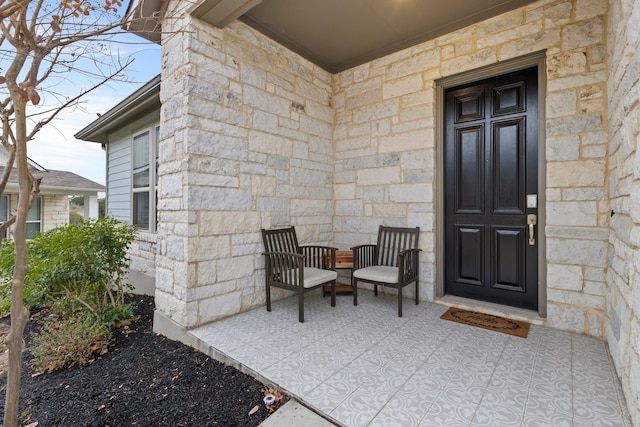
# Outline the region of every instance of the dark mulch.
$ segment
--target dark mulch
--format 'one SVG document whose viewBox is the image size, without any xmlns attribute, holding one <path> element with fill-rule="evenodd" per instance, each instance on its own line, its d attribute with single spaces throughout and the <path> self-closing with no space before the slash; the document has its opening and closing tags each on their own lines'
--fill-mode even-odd
<svg viewBox="0 0 640 427">
<path fill-rule="evenodd" d="M 28 337 L 34 331 L 35 321 L 30 321 L 26 332 L 27 348 L 24 357 L 20 407 L 25 418 L 23 423 L 38 422 L 38 427 L 51 426 L 256 426 L 269 416 L 270 412 L 263 402 L 265 385 L 229 366 L 224 365 L 189 347 L 152 333 L 153 298 L 137 296 L 137 313 L 141 319 L 125 329 L 114 331 L 115 345 L 105 354 L 87 366 L 76 366 L 49 374 L 34 376 L 35 371 L 29 362 Z M 6 372 L 0 375 L 0 404 L 3 409 L 6 389 Z M 254 406 L 258 406 L 257 412 L 248 415 Z"/>
</svg>

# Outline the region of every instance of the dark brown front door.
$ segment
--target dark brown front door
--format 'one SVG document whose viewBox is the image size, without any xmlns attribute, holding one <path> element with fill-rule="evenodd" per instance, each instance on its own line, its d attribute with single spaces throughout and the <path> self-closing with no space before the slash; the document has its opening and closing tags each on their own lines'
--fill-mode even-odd
<svg viewBox="0 0 640 427">
<path fill-rule="evenodd" d="M 538 105 L 537 67 L 445 90 L 445 170 L 444 174 L 445 204 L 445 293 L 489 302 L 535 310 L 538 308 L 538 265 L 537 252 L 539 226 L 527 223 L 537 221 Z"/>
</svg>

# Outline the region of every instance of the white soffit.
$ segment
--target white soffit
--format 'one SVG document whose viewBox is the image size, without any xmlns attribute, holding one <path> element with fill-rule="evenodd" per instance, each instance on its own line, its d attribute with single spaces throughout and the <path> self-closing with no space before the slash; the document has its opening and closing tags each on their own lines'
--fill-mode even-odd
<svg viewBox="0 0 640 427">
<path fill-rule="evenodd" d="M 212 0 L 204 2 L 191 12 L 193 16 L 215 25 L 221 29 L 263 1 L 261 0 Z"/>
</svg>

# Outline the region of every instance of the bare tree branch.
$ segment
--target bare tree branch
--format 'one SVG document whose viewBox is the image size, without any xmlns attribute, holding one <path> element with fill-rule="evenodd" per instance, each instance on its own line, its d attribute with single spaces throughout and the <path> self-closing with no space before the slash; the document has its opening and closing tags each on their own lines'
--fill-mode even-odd
<svg viewBox="0 0 640 427">
<path fill-rule="evenodd" d="M 41 10 L 43 5 L 43 0 L 38 0 L 37 4 L 32 14 L 31 24 L 30 24 L 29 28 L 29 32 L 33 33 L 34 34 L 36 33 L 36 29 L 38 22 L 38 18 L 40 15 Z"/>
<path fill-rule="evenodd" d="M 50 116 L 36 124 L 28 135 L 26 140 L 31 140 L 40 129 L 44 126 L 48 124 L 61 112 L 66 108 L 71 105 L 76 103 L 79 99 L 83 97 L 92 91 L 100 87 L 108 82 L 113 78 L 124 71 L 133 60 L 129 60 L 126 64 L 122 66 L 117 70 L 89 89 L 82 92 L 75 97 L 71 98 L 54 111 Z"/>
<path fill-rule="evenodd" d="M 80 99 L 88 93 L 121 76 L 132 60 L 103 62 L 101 56 L 108 58 L 110 52 L 103 51 L 107 38 L 123 32 L 122 26 L 136 21 L 130 16 L 123 17 L 114 12 L 112 2 L 105 0 L 0 0 L 0 74 L 0 91 L 2 99 L 0 106 L 1 143 L 8 153 L 7 165 L 0 178 L 0 194 L 5 191 L 14 163 L 18 174 L 19 202 L 16 214 L 0 226 L 0 233 L 12 226 L 15 248 L 15 264 L 11 295 L 11 328 L 6 340 L 9 348 L 9 366 L 4 413 L 4 427 L 17 427 L 21 366 L 21 353 L 24 346 L 22 337 L 29 314 L 22 300 L 26 274 L 27 247 L 26 242 L 26 217 L 30 206 L 39 193 L 40 179 L 34 179 L 28 167 L 27 156 L 27 141 L 31 139 L 45 126 L 49 124 L 64 110 L 79 103 Z M 54 101 L 38 108 L 36 114 L 27 115 L 27 104 L 39 105 L 41 85 L 59 73 L 70 71 L 83 72 L 80 58 L 92 60 L 97 72 L 84 71 L 91 76 L 91 85 L 74 96 L 58 93 L 50 86 Z M 34 116 L 45 117 L 37 122 Z"/>
<path fill-rule="evenodd" d="M 8 156 L 4 171 L 0 180 L 0 194 L 3 194 L 10 177 L 11 171 L 13 167 L 15 159 L 15 141 L 14 136 L 9 126 L 3 122 L 8 121 L 8 117 L 2 116 L 3 124 L 3 129 L 2 144 L 6 151 Z M 11 139 L 13 143 L 11 145 L 8 140 Z"/>
</svg>

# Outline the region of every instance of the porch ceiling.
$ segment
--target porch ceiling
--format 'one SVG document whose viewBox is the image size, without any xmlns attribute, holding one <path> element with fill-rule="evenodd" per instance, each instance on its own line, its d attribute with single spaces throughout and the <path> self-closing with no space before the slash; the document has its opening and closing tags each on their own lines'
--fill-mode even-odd
<svg viewBox="0 0 640 427">
<path fill-rule="evenodd" d="M 536 0 L 408 0 L 206 0 L 194 10 L 194 15 L 214 25 L 222 27 L 235 18 L 239 19 L 269 37 L 332 73 L 339 72 L 394 52 L 428 40 L 530 3 Z"/>
</svg>

